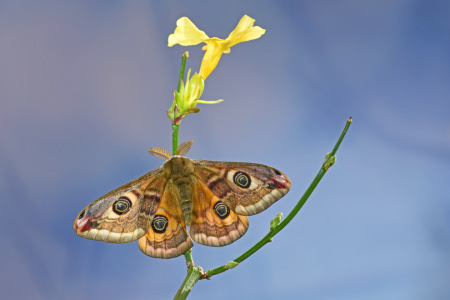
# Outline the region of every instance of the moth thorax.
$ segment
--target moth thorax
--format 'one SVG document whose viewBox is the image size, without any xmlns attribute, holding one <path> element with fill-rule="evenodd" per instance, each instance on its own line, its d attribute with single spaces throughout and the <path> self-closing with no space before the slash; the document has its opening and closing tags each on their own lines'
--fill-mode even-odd
<svg viewBox="0 0 450 300">
<path fill-rule="evenodd" d="M 166 171 L 174 181 L 183 180 L 181 179 L 186 179 L 186 177 L 190 176 L 194 173 L 194 169 L 193 162 L 188 158 L 179 156 L 175 156 L 172 158 L 164 164 L 164 169 L 165 167 Z"/>
</svg>

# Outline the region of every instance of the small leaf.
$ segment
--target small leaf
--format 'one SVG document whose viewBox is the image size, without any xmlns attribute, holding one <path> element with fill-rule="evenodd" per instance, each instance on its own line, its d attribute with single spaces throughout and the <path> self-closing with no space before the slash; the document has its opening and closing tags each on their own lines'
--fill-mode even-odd
<svg viewBox="0 0 450 300">
<path fill-rule="evenodd" d="M 226 269 L 232 269 L 236 267 L 238 264 L 239 266 L 239 263 L 234 261 L 232 261 L 228 262 L 225 266 Z"/>
<path fill-rule="evenodd" d="M 331 152 L 330 152 L 326 154 L 324 163 L 323 167 L 325 170 L 326 171 L 332 166 L 333 166 L 336 161 L 336 156 L 334 156 L 330 157 Z"/>
<path fill-rule="evenodd" d="M 271 220 L 270 225 L 270 229 L 274 229 L 275 228 L 281 223 L 283 217 L 283 213 L 280 213 L 277 215 Z"/>
</svg>

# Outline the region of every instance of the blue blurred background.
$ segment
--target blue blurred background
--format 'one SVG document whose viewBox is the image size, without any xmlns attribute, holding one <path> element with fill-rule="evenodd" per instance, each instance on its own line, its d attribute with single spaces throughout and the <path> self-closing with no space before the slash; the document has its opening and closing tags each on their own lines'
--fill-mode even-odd
<svg viewBox="0 0 450 300">
<path fill-rule="evenodd" d="M 188 67 L 198 71 L 202 55 L 201 46 L 167 48 L 167 38 L 179 17 L 186 16 L 209 35 L 225 38 L 245 13 L 268 31 L 260 39 L 233 47 L 206 81 L 205 100 L 224 99 L 222 104 L 201 107 L 202 113 L 183 119 L 179 140 L 195 140 L 190 158 L 264 163 L 283 170 L 294 182 L 290 194 L 264 212 L 251 218 L 248 234 L 228 247 L 216 248 L 194 245 L 193 252 L 196 263 L 207 269 L 217 267 L 240 255 L 267 232 L 271 218 L 280 212 L 288 213 L 312 180 L 340 133 L 349 115 L 355 120 L 337 155 L 337 164 L 328 172 L 298 216 L 273 241 L 235 269 L 197 284 L 190 295 L 192 299 L 295 299 L 450 299 L 450 190 L 449 186 L 450 144 L 450 1 L 441 1 L 205 1 L 0 1 L 0 143 L 1 239 L 0 299 L 165 299 L 172 298 L 186 274 L 184 257 L 167 260 L 149 258 L 140 252 L 137 243 L 115 245 L 78 238 L 71 227 L 76 216 L 88 204 L 110 190 L 161 165 L 145 149 L 156 146 L 171 147 L 171 125 L 165 114 L 173 97 L 182 51 L 189 50 Z"/>
</svg>

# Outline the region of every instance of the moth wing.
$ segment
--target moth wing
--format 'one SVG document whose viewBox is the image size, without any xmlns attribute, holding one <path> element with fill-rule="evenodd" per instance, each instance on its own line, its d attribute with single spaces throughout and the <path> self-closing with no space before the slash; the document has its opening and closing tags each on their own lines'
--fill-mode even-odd
<svg viewBox="0 0 450 300">
<path fill-rule="evenodd" d="M 195 175 L 202 181 L 203 181 L 213 194 L 219 198 L 236 213 L 240 215 L 253 215 L 261 212 L 285 195 L 290 189 L 291 183 L 288 177 L 277 169 L 264 165 L 253 163 L 194 160 Z"/>
<path fill-rule="evenodd" d="M 236 214 L 213 193 L 202 181 L 194 179 L 192 190 L 192 215 L 190 227 L 190 234 L 192 239 L 197 243 L 209 246 L 222 246 L 230 244 L 242 236 L 247 230 L 249 225 L 247 217 Z"/>
<path fill-rule="evenodd" d="M 73 226 L 75 231 L 79 236 L 90 239 L 113 243 L 124 243 L 133 241 L 143 236 L 151 224 L 151 218 L 155 213 L 158 207 L 163 189 L 167 180 L 166 180 L 160 167 L 106 194 L 95 201 L 82 210 L 75 221 Z"/>
<path fill-rule="evenodd" d="M 184 253 L 192 247 L 193 243 L 188 233 L 180 204 L 179 203 L 179 194 L 178 190 L 169 178 L 166 185 L 158 208 L 151 219 L 151 225 L 148 229 L 145 235 L 138 240 L 139 246 L 142 252 L 149 256 L 157 258 L 171 258 L 176 257 Z"/>
</svg>

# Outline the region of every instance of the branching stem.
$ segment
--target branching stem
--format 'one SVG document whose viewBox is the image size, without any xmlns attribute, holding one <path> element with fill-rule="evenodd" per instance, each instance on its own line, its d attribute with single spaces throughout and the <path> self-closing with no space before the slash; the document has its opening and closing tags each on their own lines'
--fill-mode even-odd
<svg viewBox="0 0 450 300">
<path fill-rule="evenodd" d="M 303 206 L 318 184 L 327 171 L 326 162 L 324 162 L 321 168 L 316 176 L 308 188 L 295 206 L 285 219 L 277 226 L 269 231 L 269 233 L 247 251 L 237 258 L 232 261 L 237 262 L 235 263 L 240 263 L 256 252 L 266 244 L 272 241 L 272 238 L 280 231 L 293 219 Z M 331 152 L 328 157 L 333 157 L 338 149 L 352 122 L 351 116 L 347 121 L 345 126 L 335 146 Z M 212 276 L 224 272 L 228 269 L 226 264 L 217 268 L 206 271 L 207 276 Z"/>
<path fill-rule="evenodd" d="M 200 279 L 209 279 L 210 277 L 224 272 L 235 267 L 260 249 L 266 244 L 272 241 L 272 238 L 288 224 L 297 214 L 306 202 L 322 178 L 335 161 L 335 155 L 352 122 L 351 116 L 347 121 L 345 126 L 341 134 L 332 151 L 327 156 L 318 173 L 308 188 L 298 202 L 284 220 L 275 227 L 270 229 L 269 233 L 247 251 L 235 259 L 222 266 L 209 270 L 205 272 L 201 267 L 194 265 L 191 253 L 191 250 L 185 253 L 186 260 L 188 267 L 188 273 L 182 285 L 178 291 L 174 299 L 185 299 L 195 284 Z"/>
</svg>

